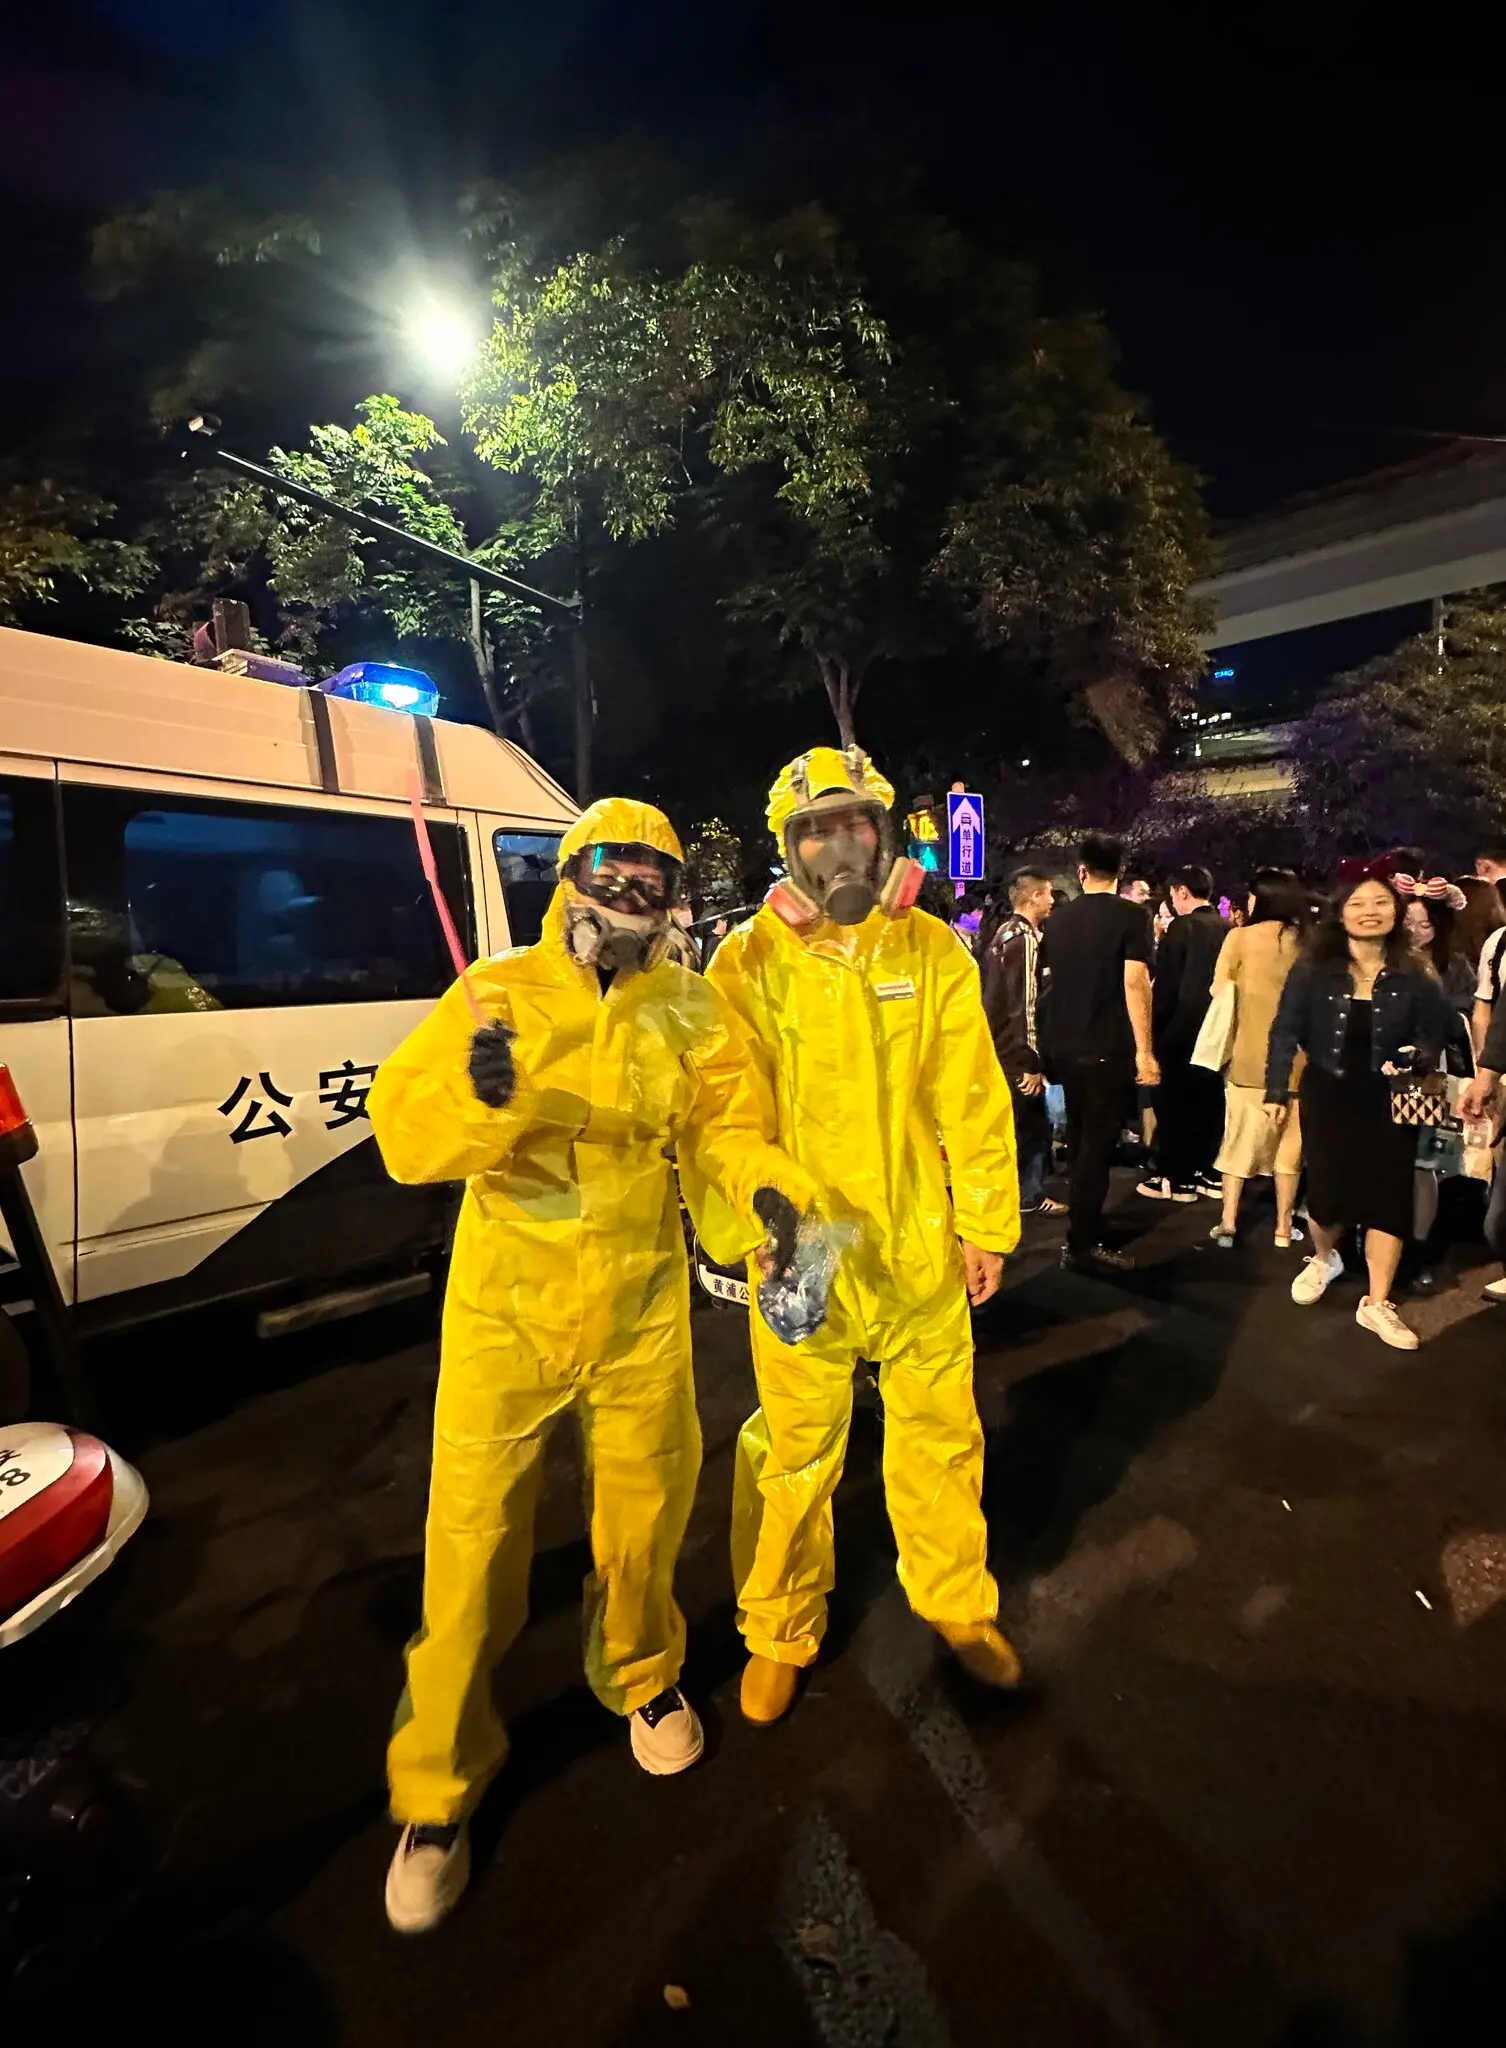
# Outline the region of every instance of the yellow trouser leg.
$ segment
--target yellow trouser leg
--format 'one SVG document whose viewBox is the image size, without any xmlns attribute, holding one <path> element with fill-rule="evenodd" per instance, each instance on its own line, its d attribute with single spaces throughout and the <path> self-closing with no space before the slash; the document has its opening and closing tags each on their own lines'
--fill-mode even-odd
<svg viewBox="0 0 1506 2048">
<path fill-rule="evenodd" d="M 579 1407 L 588 1493 L 593 1572 L 585 1585 L 584 1620 L 586 1675 L 597 1697 L 614 1712 L 628 1715 L 677 1682 L 685 1654 L 685 1622 L 672 1592 L 675 1566 L 693 1502 L 700 1465 L 701 1441 L 690 1362 L 687 1300 L 683 1327 L 648 1338 L 658 1355 L 630 1355 L 590 1372 Z"/>
<path fill-rule="evenodd" d="M 504 1335 L 473 1352 L 458 1344 L 441 1369 L 426 1538 L 422 1628 L 407 1649 L 407 1683 L 388 1748 L 388 1767 L 392 1812 L 398 1821 L 450 1822 L 468 1814 L 506 1756 L 506 1738 L 491 1692 L 492 1671 L 523 1626 L 541 1465 L 549 1424 L 572 1395 L 564 1374 L 556 1387 L 498 1385 L 510 1363 Z"/>
<path fill-rule="evenodd" d="M 983 1439 L 973 1392 L 973 1342 L 965 1295 L 959 1286 L 908 1318 L 888 1344 L 879 1379 L 885 1420 L 883 1462 L 886 1502 L 897 1545 L 899 1578 L 914 1611 L 929 1623 L 968 1625 L 995 1619 L 998 1608 L 998 1590 L 987 1566 L 987 1530 L 981 1506 Z"/>
<path fill-rule="evenodd" d="M 826 1600 L 834 1581 L 832 1496 L 843 1470 L 851 1413 L 855 1351 L 823 1331 L 797 1348 L 781 1345 L 755 1310 L 751 1318 L 753 1356 L 761 1406 L 739 1434 L 734 1490 L 731 1558 L 739 1606 L 738 1624 L 753 1655 L 803 1667 L 814 1661 L 826 1627 Z"/>
</svg>

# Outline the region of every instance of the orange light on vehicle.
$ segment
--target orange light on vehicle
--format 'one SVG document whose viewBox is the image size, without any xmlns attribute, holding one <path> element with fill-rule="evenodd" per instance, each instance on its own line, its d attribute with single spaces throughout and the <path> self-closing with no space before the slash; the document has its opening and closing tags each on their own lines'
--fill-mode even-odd
<svg viewBox="0 0 1506 2048">
<path fill-rule="evenodd" d="M 8 1136 L 28 1128 L 29 1120 L 8 1068 L 0 1064 L 0 1137 Z"/>
</svg>

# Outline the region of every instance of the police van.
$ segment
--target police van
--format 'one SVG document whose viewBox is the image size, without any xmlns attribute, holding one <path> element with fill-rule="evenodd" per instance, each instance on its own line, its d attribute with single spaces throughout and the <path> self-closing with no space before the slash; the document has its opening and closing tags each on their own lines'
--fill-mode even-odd
<svg viewBox="0 0 1506 2048">
<path fill-rule="evenodd" d="M 0 628 L 0 1049 L 41 1142 L 26 1179 L 63 1288 L 85 1328 L 279 1291 L 313 1300 L 340 1279 L 418 1265 L 444 1244 L 455 1197 L 448 1189 L 400 1189 L 385 1176 L 365 1108 L 375 1070 L 451 982 L 453 970 L 420 856 L 413 808 L 421 802 L 441 884 L 468 959 L 536 940 L 553 885 L 559 838 L 578 807 L 525 752 L 488 731 L 438 720 L 434 688 L 418 673 L 358 665 L 325 689 L 260 656 L 223 657 L 249 673 L 187 666 Z M 0 1240 L 0 1303 L 25 1291 L 15 1260 Z"/>
</svg>

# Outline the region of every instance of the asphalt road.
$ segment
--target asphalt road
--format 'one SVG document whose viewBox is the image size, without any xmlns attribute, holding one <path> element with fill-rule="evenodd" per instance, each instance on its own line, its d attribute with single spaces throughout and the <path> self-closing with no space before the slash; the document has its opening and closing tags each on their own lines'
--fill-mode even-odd
<svg viewBox="0 0 1506 2048">
<path fill-rule="evenodd" d="M 394 1833 L 383 1811 L 382 1746 L 417 1605 L 435 1343 L 428 1308 L 258 1350 L 227 1324 L 120 1346 L 98 1362 L 154 1494 L 152 1517 L 85 1620 L 100 1676 L 98 1746 L 127 1784 L 143 1821 L 134 1880 L 56 1927 L 22 1979 L 56 2041 L 130 2030 L 143 2041 L 392 2044 L 799 2044 L 877 2048 L 1465 2044 L 1506 2041 L 1506 1320 L 1478 1303 L 1483 1251 L 1456 1253 L 1451 1286 L 1417 1312 L 1434 1334 L 1417 1356 L 1392 1353 L 1354 1326 L 1355 1282 L 1305 1312 L 1288 1301 L 1293 1259 L 1270 1248 L 1268 1217 L 1236 1254 L 1201 1249 L 1211 1212 L 1156 1211 L 1121 1191 L 1141 1269 L 1112 1286 L 1060 1274 L 1050 1226 L 1037 1226 L 980 1331 L 978 1395 L 988 1433 L 987 1502 L 1009 1626 L 1030 1667 L 1029 1693 L 1006 1701 L 972 1690 L 898 1595 L 878 1478 L 878 1416 L 860 1407 L 838 1506 L 840 1577 L 829 1649 L 791 1719 L 765 1732 L 741 1723 L 726 1541 L 733 1439 L 753 1397 L 739 1316 L 711 1307 L 695 1317 L 707 1461 L 680 1577 L 693 1646 L 685 1680 L 708 1722 L 709 1757 L 683 1780 L 649 1781 L 579 1678 L 578 1593 L 586 1565 L 573 1446 L 558 1437 L 541 1512 L 532 1622 L 502 1676 L 515 1753 L 478 1819 L 475 1888 L 452 1923 L 422 1942 L 389 1934 L 380 1897 Z"/>
</svg>

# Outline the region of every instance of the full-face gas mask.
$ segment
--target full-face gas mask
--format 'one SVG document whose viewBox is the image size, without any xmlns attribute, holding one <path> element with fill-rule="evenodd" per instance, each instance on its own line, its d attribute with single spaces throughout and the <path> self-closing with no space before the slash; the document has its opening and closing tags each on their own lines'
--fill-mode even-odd
<svg viewBox="0 0 1506 2048">
<path fill-rule="evenodd" d="M 877 803 L 855 798 L 851 791 L 833 791 L 818 797 L 808 809 L 795 813 L 785 828 L 786 870 L 803 893 L 819 904 L 824 915 L 836 923 L 849 926 L 861 923 L 877 903 L 881 881 L 893 859 L 886 812 Z"/>
<path fill-rule="evenodd" d="M 650 965 L 664 950 L 669 910 L 681 891 L 681 863 L 641 843 L 598 842 L 581 849 L 567 861 L 562 877 L 566 946 L 575 960 L 605 975 L 638 971 Z"/>
<path fill-rule="evenodd" d="M 915 863 L 895 855 L 888 807 L 863 787 L 866 758 L 853 748 L 849 783 L 815 791 L 796 789 L 804 799 L 785 821 L 782 835 L 787 874 L 769 893 L 768 903 L 792 925 L 806 924 L 824 917 L 842 926 L 860 925 L 876 906 L 893 915 L 912 906 L 918 894 L 923 873 Z"/>
</svg>

